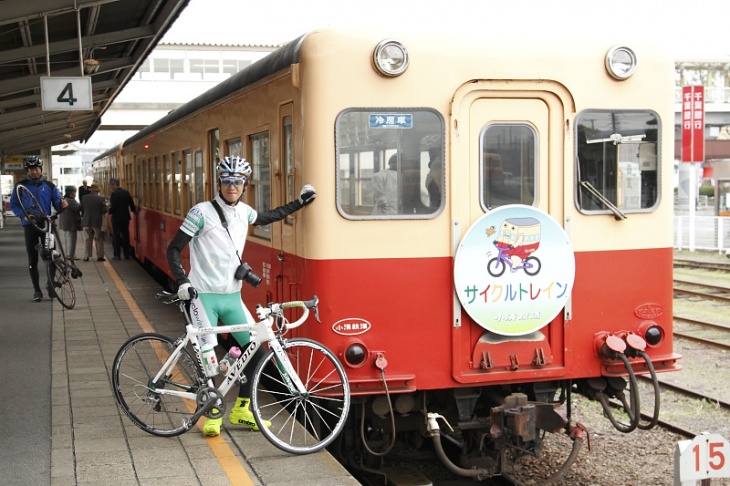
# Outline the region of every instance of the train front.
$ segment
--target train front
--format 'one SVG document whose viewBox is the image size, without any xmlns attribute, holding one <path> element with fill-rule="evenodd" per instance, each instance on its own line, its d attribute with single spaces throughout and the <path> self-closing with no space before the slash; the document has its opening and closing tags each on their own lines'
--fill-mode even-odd
<svg viewBox="0 0 730 486">
<path fill-rule="evenodd" d="M 324 31 L 309 35 L 303 43 L 300 69 L 306 126 L 334 125 L 334 144 L 327 144 L 322 133 L 304 139 L 303 160 L 322 159 L 335 162 L 308 173 L 318 187 L 329 187 L 309 210 L 305 239 L 308 285 L 321 296 L 324 327 L 309 331 L 338 354 L 347 367 L 355 399 L 349 461 L 354 463 L 392 450 L 397 438 L 417 449 L 428 436 L 441 460 L 459 474 L 481 478 L 505 471 L 505 458 L 540 454 L 542 431 L 569 433 L 577 444 L 585 436 L 569 417 L 571 393 L 579 392 L 603 403 L 620 431 L 640 427 L 640 412 L 655 415 L 651 402 L 639 411 L 638 376 L 679 369 L 672 342 L 672 243 L 673 63 L 653 47 L 637 43 L 617 45 L 597 35 L 567 51 L 556 39 L 530 43 L 489 32 L 451 38 L 405 34 L 398 38 Z M 623 404 L 616 413 L 608 402 L 614 398 Z"/>
</svg>

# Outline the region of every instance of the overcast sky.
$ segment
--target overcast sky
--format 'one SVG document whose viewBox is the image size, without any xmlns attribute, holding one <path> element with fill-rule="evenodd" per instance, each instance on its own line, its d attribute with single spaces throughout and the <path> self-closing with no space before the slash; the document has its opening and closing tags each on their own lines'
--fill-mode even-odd
<svg viewBox="0 0 730 486">
<path fill-rule="evenodd" d="M 356 23 L 362 25 L 375 23 L 406 27 L 416 25 L 436 28 L 445 24 L 458 25 L 465 21 L 476 21 L 481 29 L 516 24 L 544 30 L 546 37 L 557 26 L 544 26 L 544 19 L 559 13 L 570 30 L 585 28 L 608 28 L 618 35 L 643 35 L 663 40 L 675 59 L 694 58 L 730 58 L 730 0 L 696 0 L 677 2 L 662 0 L 615 0 L 604 2 L 585 0 L 267 0 L 192 0 L 164 38 L 163 42 L 174 43 L 239 44 L 275 45 L 284 43 L 311 29 L 331 25 Z"/>
<path fill-rule="evenodd" d="M 579 43 L 580 37 L 600 28 L 615 33 L 617 44 L 625 37 L 644 36 L 660 39 L 675 59 L 730 59 L 730 0 L 685 0 L 681 5 L 665 0 L 613 0 L 602 2 L 590 0 L 252 0 L 190 0 L 189 4 L 165 36 L 162 42 L 177 43 L 277 45 L 285 43 L 312 29 L 333 25 L 390 25 L 397 36 L 398 29 L 419 26 L 439 31 L 446 25 L 452 27 L 476 21 L 476 28 L 509 29 L 514 25 L 549 36 L 556 27 L 546 27 L 543 20 L 560 14 Z M 111 141 L 112 132 L 98 131 L 88 145 L 108 147 L 120 142 L 133 133 L 124 132 Z"/>
</svg>

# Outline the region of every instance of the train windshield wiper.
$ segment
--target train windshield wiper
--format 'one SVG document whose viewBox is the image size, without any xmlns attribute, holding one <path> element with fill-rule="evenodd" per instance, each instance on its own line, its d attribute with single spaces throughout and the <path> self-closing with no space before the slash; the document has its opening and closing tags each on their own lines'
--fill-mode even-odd
<svg viewBox="0 0 730 486">
<path fill-rule="evenodd" d="M 590 182 L 586 181 L 580 181 L 580 185 L 593 197 L 601 203 L 608 209 L 613 213 L 616 220 L 624 220 L 628 217 L 621 211 L 608 199 L 595 188 Z"/>
</svg>

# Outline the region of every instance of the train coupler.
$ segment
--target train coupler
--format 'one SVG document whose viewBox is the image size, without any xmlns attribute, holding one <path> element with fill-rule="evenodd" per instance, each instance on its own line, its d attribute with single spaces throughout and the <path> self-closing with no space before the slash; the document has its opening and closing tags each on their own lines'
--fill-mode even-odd
<svg viewBox="0 0 730 486">
<path fill-rule="evenodd" d="M 502 405 L 491 409 L 491 420 L 490 435 L 494 440 L 506 436 L 517 437 L 526 443 L 538 439 L 538 430 L 543 430 L 549 432 L 558 432 L 567 428 L 568 420 L 557 409 L 555 405 L 541 402 L 528 402 L 526 394 L 515 393 L 506 397 Z"/>
</svg>

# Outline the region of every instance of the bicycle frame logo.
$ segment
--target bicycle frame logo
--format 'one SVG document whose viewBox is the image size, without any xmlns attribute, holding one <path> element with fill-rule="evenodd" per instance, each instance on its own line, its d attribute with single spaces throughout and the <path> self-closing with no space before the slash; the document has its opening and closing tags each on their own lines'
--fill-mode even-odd
<svg viewBox="0 0 730 486">
<path fill-rule="evenodd" d="M 506 205 L 487 213 L 474 223 L 461 240 L 455 256 L 454 277 L 455 291 L 464 309 L 474 321 L 484 328 L 497 334 L 508 336 L 526 335 L 537 331 L 553 320 L 564 307 L 571 293 L 575 274 L 575 260 L 571 244 L 564 230 L 550 215 L 534 207 L 523 205 Z"/>
</svg>

